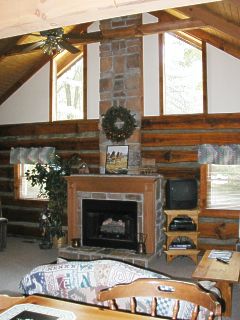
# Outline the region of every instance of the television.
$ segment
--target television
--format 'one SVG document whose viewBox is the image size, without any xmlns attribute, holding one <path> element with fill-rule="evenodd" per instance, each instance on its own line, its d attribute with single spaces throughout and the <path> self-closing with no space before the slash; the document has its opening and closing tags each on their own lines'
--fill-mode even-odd
<svg viewBox="0 0 240 320">
<path fill-rule="evenodd" d="M 193 209 L 197 207 L 198 199 L 198 183 L 196 179 L 169 179 L 166 183 L 166 209 Z"/>
</svg>

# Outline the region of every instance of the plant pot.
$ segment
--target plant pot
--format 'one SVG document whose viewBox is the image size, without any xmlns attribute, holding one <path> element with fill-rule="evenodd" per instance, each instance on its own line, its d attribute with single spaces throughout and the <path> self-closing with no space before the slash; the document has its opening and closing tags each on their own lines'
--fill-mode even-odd
<svg viewBox="0 0 240 320">
<path fill-rule="evenodd" d="M 67 243 L 67 234 L 66 234 L 62 237 L 59 238 L 55 237 L 57 236 L 53 237 L 53 247 L 56 248 L 60 248 L 66 245 Z"/>
</svg>

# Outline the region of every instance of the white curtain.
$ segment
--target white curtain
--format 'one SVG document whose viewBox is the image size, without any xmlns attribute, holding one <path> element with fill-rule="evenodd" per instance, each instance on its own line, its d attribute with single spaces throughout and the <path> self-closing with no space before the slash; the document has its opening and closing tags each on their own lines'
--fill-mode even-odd
<svg viewBox="0 0 240 320">
<path fill-rule="evenodd" d="M 28 164 L 32 164 L 39 163 L 46 164 L 51 162 L 55 155 L 55 148 L 53 147 L 32 148 L 24 148 L 21 147 L 17 148 L 11 148 L 10 155 L 10 164 L 19 164 L 23 163 Z"/>
</svg>

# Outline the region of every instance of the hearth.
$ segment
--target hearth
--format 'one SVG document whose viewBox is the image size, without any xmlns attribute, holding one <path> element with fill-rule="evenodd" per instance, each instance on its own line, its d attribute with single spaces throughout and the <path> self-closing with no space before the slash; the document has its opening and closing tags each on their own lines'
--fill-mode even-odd
<svg viewBox="0 0 240 320">
<path fill-rule="evenodd" d="M 135 201 L 100 200 L 88 199 L 82 199 L 82 238 L 84 246 L 89 246 L 115 248 L 130 249 L 137 250 L 137 202 Z"/>
<path fill-rule="evenodd" d="M 120 220 L 118 228 L 121 230 L 121 225 L 126 225 L 131 224 L 130 228 L 136 229 L 135 233 L 130 232 L 133 238 L 121 242 L 130 242 L 133 249 L 129 250 L 123 248 L 115 247 L 111 250 L 122 250 L 136 252 L 136 242 L 137 234 L 142 234 L 147 235 L 146 242 L 146 254 L 160 254 L 163 249 L 163 245 L 165 241 L 165 234 L 163 230 L 165 219 L 163 213 L 163 203 L 164 195 L 163 180 L 161 176 L 157 175 L 73 175 L 66 178 L 68 182 L 68 242 L 70 245 L 73 238 L 79 238 L 81 247 L 85 248 L 89 252 L 90 248 L 94 248 L 95 253 L 97 245 L 100 250 L 106 250 L 113 243 L 119 247 L 120 239 L 116 239 L 116 236 L 112 234 L 109 240 L 105 235 L 104 240 L 109 241 L 107 245 L 99 244 L 102 239 L 98 237 L 97 244 L 95 245 L 86 245 L 86 240 L 83 234 L 83 207 L 86 200 L 105 201 L 117 201 L 117 207 L 123 206 L 123 208 L 129 207 L 129 202 L 137 206 L 137 227 L 130 218 L 123 221 L 123 212 L 115 211 L 116 216 L 109 216 L 109 210 L 102 210 L 100 213 L 100 228 L 104 231 L 112 229 L 118 220 Z M 93 217 L 97 220 L 96 215 L 97 208 L 90 208 Z M 90 238 L 94 238 L 96 235 L 90 227 L 87 233 L 90 233 Z M 135 220 L 132 215 L 127 211 L 128 215 Z M 108 215 L 105 215 L 104 211 L 108 211 Z M 106 251 L 103 252 L 105 257 Z M 131 212 L 136 210 L 130 210 Z"/>
</svg>

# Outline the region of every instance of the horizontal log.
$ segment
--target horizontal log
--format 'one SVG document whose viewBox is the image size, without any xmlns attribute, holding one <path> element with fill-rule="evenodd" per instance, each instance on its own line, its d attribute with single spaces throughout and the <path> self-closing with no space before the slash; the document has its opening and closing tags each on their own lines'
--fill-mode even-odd
<svg viewBox="0 0 240 320">
<path fill-rule="evenodd" d="M 42 209 L 46 207 L 48 202 L 45 200 L 33 200 L 27 199 L 29 200 L 23 199 L 15 199 L 11 196 L 1 196 L 1 198 L 3 209 L 4 211 L 4 206 L 15 206 L 21 208 L 29 208 L 29 207 L 33 209 L 39 208 Z"/>
<path fill-rule="evenodd" d="M 33 222 L 38 223 L 39 221 L 39 216 L 41 211 L 40 207 L 38 211 L 36 210 L 24 210 L 24 208 L 16 207 L 10 207 L 12 208 L 7 207 L 3 207 L 3 216 L 9 220 L 9 221 L 24 222 Z"/>
<path fill-rule="evenodd" d="M 98 120 L 69 120 L 67 121 L 46 122 L 38 123 L 19 124 L 9 125 L 0 125 L 0 137 L 13 136 L 28 136 L 54 134 L 58 134 L 79 133 L 93 131 L 98 131 Z"/>
<path fill-rule="evenodd" d="M 20 224 L 8 224 L 7 229 L 7 233 L 8 235 L 12 235 L 16 236 L 17 235 L 26 237 L 26 236 L 39 238 L 41 237 L 41 233 L 38 227 L 37 226 L 35 227 L 23 225 L 22 224 L 20 228 L 19 225 Z"/>
<path fill-rule="evenodd" d="M 5 180 L 0 180 L 0 192 L 6 192 L 13 193 L 14 188 L 13 187 L 13 181 Z"/>
<path fill-rule="evenodd" d="M 205 129 L 203 130 L 209 129 L 213 130 L 214 129 L 240 129 L 240 113 L 230 113 L 228 114 L 212 114 L 202 115 L 204 114 L 192 115 L 176 115 L 152 116 L 144 117 L 142 121 L 142 130 L 154 130 L 185 129 Z"/>
<path fill-rule="evenodd" d="M 193 146 L 203 144 L 232 144 L 236 143 L 236 144 L 240 143 L 240 132 L 230 132 L 226 131 L 224 132 L 200 132 L 196 133 L 188 132 L 180 133 L 182 132 L 169 133 L 161 132 L 163 133 L 158 132 L 150 133 L 142 132 L 142 146 L 145 147 L 169 146 Z"/>
<path fill-rule="evenodd" d="M 185 150 L 173 150 L 169 149 L 163 150 L 144 150 L 144 148 L 143 147 L 142 153 L 142 157 L 147 158 L 153 158 L 157 161 L 155 162 L 168 163 L 189 162 L 196 162 L 198 159 L 198 154 L 196 149 L 195 151 L 189 150 L 191 151 Z"/>
<path fill-rule="evenodd" d="M 217 239 L 226 239 L 237 238 L 238 236 L 238 223 L 228 223 L 224 222 L 220 223 L 213 223 L 215 222 L 209 223 L 203 223 L 199 222 L 199 227 L 200 237 L 214 238 Z"/>
<path fill-rule="evenodd" d="M 176 178 L 195 178 L 199 177 L 199 169 L 195 168 L 191 168 L 175 167 L 158 167 L 157 169 L 157 173 L 161 174 L 165 179 Z"/>
<path fill-rule="evenodd" d="M 206 209 L 201 209 L 200 207 L 200 210 L 199 217 L 203 217 L 222 218 L 229 218 L 227 219 L 235 218 L 239 218 L 240 216 L 240 210 L 224 210 Z"/>
<path fill-rule="evenodd" d="M 95 164 L 99 165 L 100 161 L 100 154 L 98 150 L 97 151 L 93 153 L 83 152 L 74 152 L 74 154 L 78 154 L 80 158 L 88 164 Z M 70 157 L 73 153 L 69 153 L 69 151 L 63 150 L 59 150 L 58 153 L 58 155 L 64 159 L 66 159 Z"/>
<path fill-rule="evenodd" d="M 0 148 L 3 150 L 10 150 L 11 147 L 42 147 L 46 146 L 50 147 L 54 147 L 58 150 L 63 150 L 67 148 L 67 150 L 98 150 L 99 148 L 99 142 L 98 137 L 88 138 L 69 138 L 61 139 L 51 138 L 50 136 L 46 136 L 46 137 L 47 138 L 43 139 L 34 138 L 30 140 L 20 140 L 20 139 L 12 141 L 0 141 Z"/>
<path fill-rule="evenodd" d="M 13 179 L 14 174 L 14 170 L 13 167 L 9 166 L 10 167 L 0 167 L 0 178 L 6 178 Z"/>
</svg>

